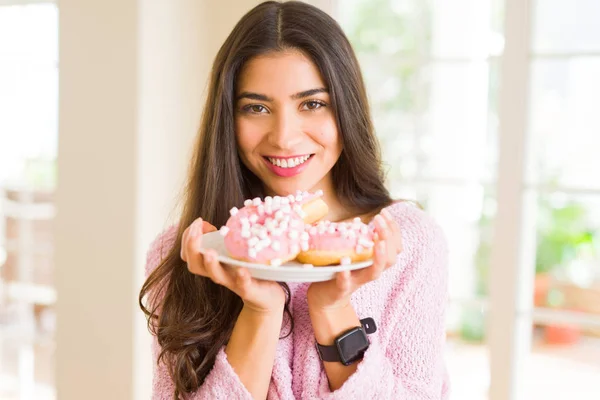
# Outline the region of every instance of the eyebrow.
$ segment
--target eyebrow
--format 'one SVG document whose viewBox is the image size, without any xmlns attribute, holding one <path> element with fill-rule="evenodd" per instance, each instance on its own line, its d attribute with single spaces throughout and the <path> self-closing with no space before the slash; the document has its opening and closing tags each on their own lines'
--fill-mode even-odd
<svg viewBox="0 0 600 400">
<path fill-rule="evenodd" d="M 319 93 L 327 93 L 329 92 L 327 88 L 316 88 L 297 93 L 290 96 L 293 100 L 301 99 L 312 96 Z M 260 101 L 273 102 L 273 99 L 263 94 L 256 93 L 250 92 L 242 92 L 237 98 L 236 100 L 239 100 L 243 98 Z"/>
</svg>

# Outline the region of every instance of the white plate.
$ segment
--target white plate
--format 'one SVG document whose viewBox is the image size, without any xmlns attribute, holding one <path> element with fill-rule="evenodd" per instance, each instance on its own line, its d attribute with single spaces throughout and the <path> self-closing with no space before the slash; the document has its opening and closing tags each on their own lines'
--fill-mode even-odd
<svg viewBox="0 0 600 400">
<path fill-rule="evenodd" d="M 370 260 L 344 265 L 337 265 L 322 267 L 304 268 L 302 264 L 295 261 L 291 261 L 283 264 L 279 267 L 263 264 L 246 262 L 234 259 L 229 256 L 224 244 L 224 239 L 218 231 L 207 233 L 202 236 L 202 244 L 204 248 L 208 248 L 215 249 L 218 254 L 218 260 L 222 263 L 228 264 L 234 266 L 246 267 L 254 278 L 282 282 L 313 282 L 326 281 L 334 278 L 336 272 L 359 269 L 371 266 L 374 261 Z"/>
</svg>

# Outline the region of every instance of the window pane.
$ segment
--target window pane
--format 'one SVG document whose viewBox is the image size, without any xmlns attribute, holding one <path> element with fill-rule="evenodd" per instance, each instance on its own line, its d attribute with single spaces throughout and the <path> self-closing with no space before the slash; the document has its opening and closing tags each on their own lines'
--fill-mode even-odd
<svg viewBox="0 0 600 400">
<path fill-rule="evenodd" d="M 423 116 L 423 126 L 419 136 L 419 152 L 423 162 L 422 166 L 419 170 L 422 176 L 475 180 L 490 177 L 491 171 L 484 169 L 486 162 L 488 133 L 489 65 L 484 61 L 468 63 L 437 63 L 429 65 L 423 72 L 427 90 L 422 94 L 427 100 L 427 108 Z"/>
<path fill-rule="evenodd" d="M 536 286 L 535 307 L 547 307 L 559 310 L 572 310 L 597 315 L 600 319 L 600 303 L 589 301 L 597 297 L 600 301 L 600 196 L 569 195 L 562 193 L 539 195 L 537 202 L 536 263 L 535 267 L 536 277 Z"/>
<path fill-rule="evenodd" d="M 56 184 L 55 162 L 57 151 L 58 125 L 58 10 L 55 4 L 38 4 L 22 6 L 0 6 L 0 399 L 25 399 L 47 400 L 56 398 L 54 387 L 55 327 L 55 300 L 53 256 L 53 226 L 54 208 L 52 195 Z"/>
<path fill-rule="evenodd" d="M 0 7 L 0 182 L 7 180 L 16 181 L 27 177 L 42 185 L 51 186 L 55 184 L 51 175 L 52 171 L 27 171 L 27 168 L 38 168 L 27 164 L 43 162 L 53 164 L 44 160 L 53 160 L 57 153 L 58 119 L 58 13 L 56 5 L 50 4 L 24 6 Z"/>
<path fill-rule="evenodd" d="M 437 58 L 484 58 L 490 55 L 499 55 L 503 48 L 503 37 L 499 32 L 494 30 L 491 24 L 492 18 L 496 17 L 492 14 L 498 12 L 495 6 L 497 2 L 490 0 L 433 0 L 431 8 L 432 12 L 432 33 L 431 54 Z"/>
<path fill-rule="evenodd" d="M 600 195 L 572 195 L 563 193 L 537 194 L 531 190 L 526 195 L 532 199 L 530 213 L 536 216 L 536 246 L 534 291 L 532 301 L 537 310 L 542 310 L 553 315 L 553 322 L 534 323 L 534 332 L 531 353 L 525 361 L 524 377 L 520 381 L 522 398 L 562 399 L 567 398 L 586 400 L 596 399 L 600 393 L 596 382 L 600 376 L 600 290 Z M 565 313 L 575 312 L 591 321 L 596 321 L 595 325 L 570 321 Z"/>
<path fill-rule="evenodd" d="M 585 52 L 600 52 L 600 25 L 598 21 L 600 14 L 600 2 L 596 0 L 535 0 L 534 4 L 533 23 L 533 44 L 532 49 L 534 53 L 562 53 Z"/>
<path fill-rule="evenodd" d="M 338 18 L 346 33 L 350 38 L 356 52 L 361 54 L 370 53 L 381 55 L 397 55 L 403 57 L 414 57 L 420 54 L 426 54 L 429 47 L 429 42 L 425 34 L 429 29 L 427 3 L 416 0 L 344 0 L 338 2 Z"/>
<path fill-rule="evenodd" d="M 600 188 L 600 158 L 597 153 L 600 146 L 600 115 L 598 106 L 600 102 L 600 58 L 585 57 L 562 60 L 553 60 L 541 59 L 533 61 L 531 69 L 530 126 L 527 180 L 534 183 L 555 184 L 585 188 Z"/>
</svg>

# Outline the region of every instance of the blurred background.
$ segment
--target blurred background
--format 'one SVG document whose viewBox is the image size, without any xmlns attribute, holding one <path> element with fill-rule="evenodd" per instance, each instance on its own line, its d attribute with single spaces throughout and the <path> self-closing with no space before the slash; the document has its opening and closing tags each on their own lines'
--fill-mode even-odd
<svg viewBox="0 0 600 400">
<path fill-rule="evenodd" d="M 448 307 L 446 358 L 452 381 L 452 400 L 572 399 L 600 400 L 600 148 L 600 0 L 318 0 L 312 1 L 339 21 L 357 52 L 367 84 L 393 196 L 418 200 L 443 226 L 450 242 L 450 296 Z M 200 116 L 207 74 L 216 51 L 239 17 L 259 1 L 125 0 L 86 1 L 0 0 L 0 400 L 96 399 L 149 399 L 151 375 L 148 335 L 136 303 L 149 242 L 177 216 L 176 202 Z"/>
</svg>

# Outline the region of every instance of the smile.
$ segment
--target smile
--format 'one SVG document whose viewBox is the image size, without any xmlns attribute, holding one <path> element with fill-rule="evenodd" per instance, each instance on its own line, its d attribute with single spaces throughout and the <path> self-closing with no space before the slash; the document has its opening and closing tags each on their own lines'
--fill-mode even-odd
<svg viewBox="0 0 600 400">
<path fill-rule="evenodd" d="M 273 165 L 282 168 L 294 168 L 306 162 L 311 156 L 310 154 L 293 158 L 284 158 L 264 157 Z"/>
</svg>

